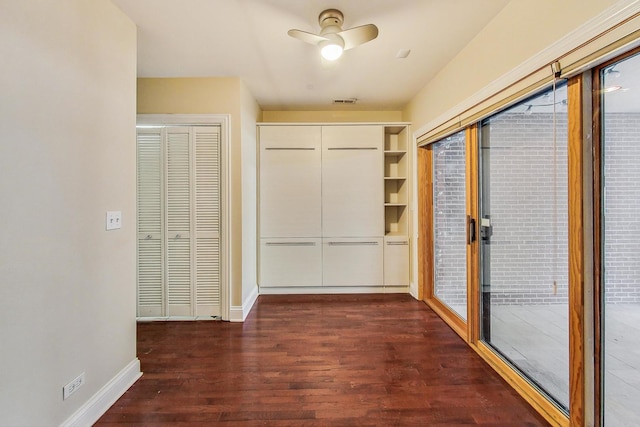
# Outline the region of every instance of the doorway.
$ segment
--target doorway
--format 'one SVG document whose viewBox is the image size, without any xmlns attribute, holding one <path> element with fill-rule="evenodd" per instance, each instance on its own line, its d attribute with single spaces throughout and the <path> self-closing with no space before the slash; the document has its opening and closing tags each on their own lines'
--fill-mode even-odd
<svg viewBox="0 0 640 427">
<path fill-rule="evenodd" d="M 138 239 L 137 262 L 137 315 L 139 320 L 154 320 L 229 319 L 228 248 L 228 153 L 228 117 L 216 115 L 139 115 L 137 127 L 137 215 Z"/>
</svg>

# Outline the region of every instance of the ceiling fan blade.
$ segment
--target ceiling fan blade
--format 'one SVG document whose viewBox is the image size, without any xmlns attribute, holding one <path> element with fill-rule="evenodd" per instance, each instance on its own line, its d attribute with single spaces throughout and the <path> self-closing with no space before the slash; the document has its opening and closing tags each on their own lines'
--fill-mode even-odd
<svg viewBox="0 0 640 427">
<path fill-rule="evenodd" d="M 316 45 L 321 42 L 327 40 L 327 38 L 311 33 L 295 29 L 288 30 L 288 35 L 292 37 L 300 40 L 307 43 L 311 44 Z"/>
<path fill-rule="evenodd" d="M 369 24 L 357 27 L 356 27 L 336 33 L 344 40 L 344 50 L 350 49 L 365 43 L 374 39 L 378 36 L 378 28 L 373 24 Z"/>
</svg>

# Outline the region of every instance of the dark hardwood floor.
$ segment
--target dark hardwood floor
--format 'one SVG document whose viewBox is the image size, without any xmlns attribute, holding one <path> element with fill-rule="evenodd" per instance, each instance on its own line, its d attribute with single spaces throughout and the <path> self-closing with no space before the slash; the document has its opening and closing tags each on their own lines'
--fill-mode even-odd
<svg viewBox="0 0 640 427">
<path fill-rule="evenodd" d="M 261 296 L 244 324 L 212 321 L 139 323 L 138 328 L 138 353 L 144 374 L 95 425 L 193 426 L 232 425 L 257 426 L 444 426 L 467 425 L 498 426 L 544 426 L 548 424 L 532 409 L 447 326 L 424 304 L 406 295 L 379 295 L 292 296 Z"/>
</svg>

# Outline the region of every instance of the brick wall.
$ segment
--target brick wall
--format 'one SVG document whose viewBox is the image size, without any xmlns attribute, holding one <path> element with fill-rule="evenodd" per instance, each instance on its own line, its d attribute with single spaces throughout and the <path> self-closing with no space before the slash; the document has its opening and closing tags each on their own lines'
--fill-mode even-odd
<svg viewBox="0 0 640 427">
<path fill-rule="evenodd" d="M 557 130 L 555 148 L 553 140 L 553 116 L 549 113 L 534 113 L 530 115 L 515 112 L 496 115 L 484 129 L 482 139 L 488 146 L 481 149 L 489 171 L 490 190 L 484 193 L 490 204 L 489 208 L 493 230 L 490 247 L 490 259 L 492 304 L 533 304 L 566 303 L 568 294 L 567 199 L 567 115 L 559 115 L 556 120 Z M 640 303 L 640 114 L 607 113 L 605 132 L 606 219 L 605 224 L 605 286 L 607 303 Z M 466 304 L 465 199 L 464 133 L 459 133 L 434 145 L 434 174 L 435 293 L 444 302 L 452 306 Z"/>
<path fill-rule="evenodd" d="M 640 113 L 616 113 L 606 112 L 604 146 L 605 153 L 604 172 L 606 186 L 605 193 L 606 200 L 605 211 L 605 234 L 604 238 L 605 248 L 605 295 L 607 303 L 640 303 Z"/>
<path fill-rule="evenodd" d="M 466 307 L 466 228 L 465 169 L 465 132 L 463 131 L 433 145 L 434 193 L 434 232 L 435 242 L 434 253 L 435 295 L 442 301 L 454 308 Z"/>
<path fill-rule="evenodd" d="M 528 115 L 518 112 L 507 112 L 494 117 L 483 128 L 481 153 L 485 160 L 483 167 L 488 170 L 489 190 L 484 192 L 484 199 L 488 200 L 492 231 L 490 247 L 490 275 L 492 304 L 533 304 L 566 303 L 568 294 L 567 185 L 567 113 L 556 115 L 556 143 L 553 136 L 553 113 L 535 113 Z"/>
</svg>

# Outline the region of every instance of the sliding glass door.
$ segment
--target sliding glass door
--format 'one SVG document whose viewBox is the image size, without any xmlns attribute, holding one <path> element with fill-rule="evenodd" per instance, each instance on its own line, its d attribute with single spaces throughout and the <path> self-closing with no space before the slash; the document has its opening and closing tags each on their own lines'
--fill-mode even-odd
<svg viewBox="0 0 640 427">
<path fill-rule="evenodd" d="M 569 405 L 568 259 L 567 215 L 567 104 L 566 85 L 539 94 L 486 119 L 480 125 L 480 210 L 479 214 L 481 273 L 481 339 L 531 383 L 567 412 Z"/>
<path fill-rule="evenodd" d="M 601 212 L 600 302 L 602 309 L 601 338 L 603 363 L 601 371 L 604 417 L 604 426 L 640 426 L 640 320 L 640 58 L 637 54 L 606 66 L 599 70 L 601 143 L 600 157 L 601 161 Z"/>
</svg>

